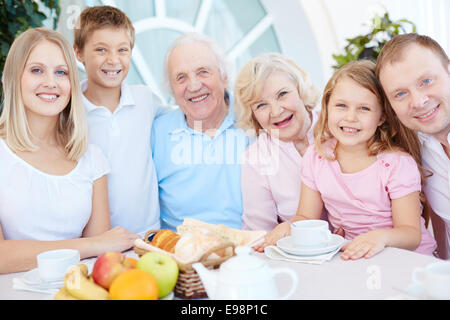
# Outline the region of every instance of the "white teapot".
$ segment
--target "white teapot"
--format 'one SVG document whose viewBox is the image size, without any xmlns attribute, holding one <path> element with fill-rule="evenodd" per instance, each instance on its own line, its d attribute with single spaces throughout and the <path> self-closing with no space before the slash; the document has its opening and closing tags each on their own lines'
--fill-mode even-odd
<svg viewBox="0 0 450 320">
<path fill-rule="evenodd" d="M 286 268 L 280 268 L 270 269 L 268 265 L 262 260 L 254 256 L 250 255 L 252 248 L 242 246 L 235 249 L 237 256 L 233 257 L 222 263 L 218 271 L 206 269 L 202 263 L 195 263 L 192 266 L 199 275 L 207 293 L 210 299 L 219 300 L 262 300 L 288 299 L 295 291 L 298 283 L 297 275 L 292 269 Z M 290 276 L 292 285 L 288 293 L 280 297 L 275 281 L 275 275 L 285 273 Z"/>
</svg>

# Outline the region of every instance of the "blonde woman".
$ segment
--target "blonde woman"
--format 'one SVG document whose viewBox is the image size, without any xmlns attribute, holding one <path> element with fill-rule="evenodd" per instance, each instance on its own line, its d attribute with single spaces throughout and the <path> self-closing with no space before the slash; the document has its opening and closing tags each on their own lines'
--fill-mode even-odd
<svg viewBox="0 0 450 320">
<path fill-rule="evenodd" d="M 87 144 L 87 129 L 74 55 L 70 44 L 57 32 L 41 28 L 27 30 L 15 40 L 9 52 L 3 74 L 4 105 L 0 123 L 0 208 L 0 273 L 24 271 L 36 267 L 36 255 L 43 251 L 62 248 L 78 249 L 82 258 L 98 255 L 106 251 L 121 251 L 130 248 L 137 236 L 119 227 L 110 230 L 106 175 L 109 170 L 109 165 L 99 148 Z"/>
<path fill-rule="evenodd" d="M 313 109 L 318 102 L 320 93 L 314 86 L 306 72 L 301 69 L 296 63 L 280 54 L 274 53 L 266 53 L 258 56 L 248 62 L 240 71 L 236 80 L 234 94 L 236 102 L 236 112 L 240 127 L 256 135 L 257 139 L 248 146 L 243 157 L 242 171 L 243 223 L 243 229 L 261 229 L 269 231 L 276 227 L 279 222 L 289 220 L 295 216 L 298 205 L 301 184 L 300 171 L 303 156 L 308 146 L 314 142 L 313 127 L 319 116 Z"/>
</svg>

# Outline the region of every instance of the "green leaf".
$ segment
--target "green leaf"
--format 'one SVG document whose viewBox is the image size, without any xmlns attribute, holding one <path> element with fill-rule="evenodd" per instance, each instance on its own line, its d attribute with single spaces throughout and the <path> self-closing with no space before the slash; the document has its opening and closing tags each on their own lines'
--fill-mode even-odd
<svg viewBox="0 0 450 320">
<path fill-rule="evenodd" d="M 395 35 L 407 32 L 407 27 L 412 28 L 412 32 L 416 32 L 416 27 L 414 23 L 406 19 L 400 19 L 392 22 L 387 11 L 382 17 L 376 14 L 371 20 L 371 30 L 366 34 L 355 36 L 356 37 L 346 39 L 346 44 L 344 47 L 344 54 L 338 55 L 333 54 L 332 56 L 336 63 L 338 64 L 332 67 L 336 69 L 348 62 L 362 58 L 369 59 L 375 61 L 384 45 L 387 41 L 383 38 L 387 36 L 390 40 Z"/>
</svg>

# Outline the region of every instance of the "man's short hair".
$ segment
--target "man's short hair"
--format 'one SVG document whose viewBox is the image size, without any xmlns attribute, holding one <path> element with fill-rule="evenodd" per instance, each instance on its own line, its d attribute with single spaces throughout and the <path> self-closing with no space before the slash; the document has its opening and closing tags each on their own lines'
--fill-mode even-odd
<svg viewBox="0 0 450 320">
<path fill-rule="evenodd" d="M 375 72 L 378 78 L 382 67 L 388 63 L 394 63 L 399 61 L 402 57 L 405 49 L 410 45 L 415 44 L 427 49 L 431 50 L 440 60 L 445 69 L 447 69 L 449 61 L 448 56 L 438 42 L 428 36 L 424 35 L 420 35 L 416 33 L 409 33 L 407 34 L 395 35 L 392 39 L 385 44 L 380 53 L 377 60 Z"/>
</svg>

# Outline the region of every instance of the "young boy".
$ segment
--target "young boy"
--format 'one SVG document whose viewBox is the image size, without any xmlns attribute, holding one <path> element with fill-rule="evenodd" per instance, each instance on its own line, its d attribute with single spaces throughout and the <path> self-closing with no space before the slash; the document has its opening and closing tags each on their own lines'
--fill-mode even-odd
<svg viewBox="0 0 450 320">
<path fill-rule="evenodd" d="M 84 64 L 88 80 L 82 81 L 83 101 L 88 117 L 90 142 L 99 146 L 110 161 L 111 171 L 108 178 L 109 201 L 112 227 L 119 225 L 141 235 L 150 229 L 158 229 L 160 225 L 159 214 L 158 185 L 150 145 L 151 126 L 155 117 L 165 110 L 159 98 L 153 94 L 149 87 L 142 85 L 127 85 L 124 80 L 129 70 L 132 51 L 135 39 L 134 28 L 128 17 L 119 9 L 108 6 L 96 6 L 86 8 L 79 17 L 74 33 L 74 49 L 78 60 Z"/>
</svg>

